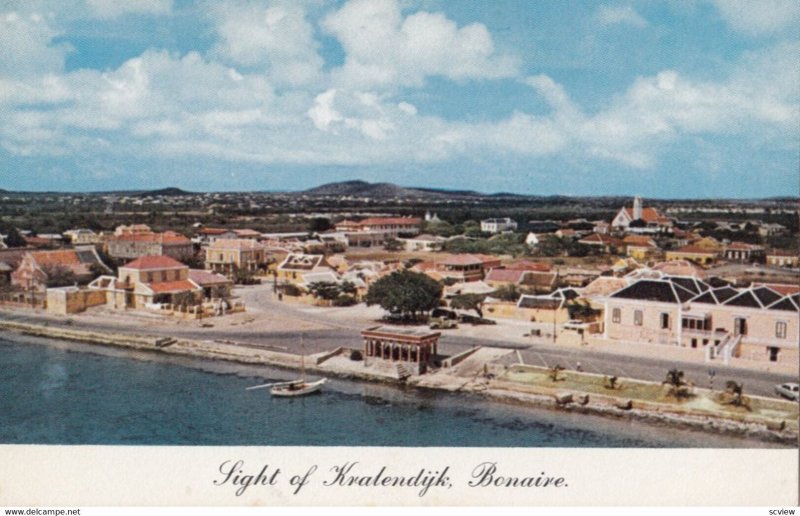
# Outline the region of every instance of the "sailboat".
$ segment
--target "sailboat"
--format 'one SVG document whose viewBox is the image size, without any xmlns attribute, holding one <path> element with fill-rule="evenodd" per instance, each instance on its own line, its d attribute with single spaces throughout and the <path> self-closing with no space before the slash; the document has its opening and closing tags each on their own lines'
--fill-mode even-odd
<svg viewBox="0 0 800 516">
<path fill-rule="evenodd" d="M 303 338 L 301 333 L 301 346 L 302 350 L 301 359 L 301 376 L 298 380 L 276 384 L 271 387 L 270 391 L 273 396 L 284 397 L 293 397 L 311 394 L 319 391 L 326 382 L 327 378 L 323 378 L 314 382 L 307 382 L 305 379 L 305 358 Z"/>
</svg>

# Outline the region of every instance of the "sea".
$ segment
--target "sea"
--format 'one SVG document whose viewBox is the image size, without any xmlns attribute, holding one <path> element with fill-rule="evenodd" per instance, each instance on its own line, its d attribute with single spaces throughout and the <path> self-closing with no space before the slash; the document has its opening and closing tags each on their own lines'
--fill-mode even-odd
<svg viewBox="0 0 800 516">
<path fill-rule="evenodd" d="M 267 389 L 247 390 L 249 386 L 294 378 L 297 373 L 273 368 L 173 356 L 0 332 L 0 444 L 185 445 L 220 446 L 247 445 L 295 446 L 484 447 L 743 448 L 768 446 L 750 440 L 605 418 L 489 401 L 476 394 L 458 394 L 330 378 L 321 393 L 297 399 L 272 398 Z"/>
</svg>

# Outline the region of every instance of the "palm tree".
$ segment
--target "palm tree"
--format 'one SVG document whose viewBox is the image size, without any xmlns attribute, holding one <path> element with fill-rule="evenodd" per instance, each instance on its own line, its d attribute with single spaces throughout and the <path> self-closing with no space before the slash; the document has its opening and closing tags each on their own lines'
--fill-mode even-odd
<svg viewBox="0 0 800 516">
<path fill-rule="evenodd" d="M 564 370 L 564 367 L 561 366 L 557 364 L 549 369 L 549 375 L 552 381 L 556 382 L 560 380 L 559 376 L 558 376 L 560 371 Z"/>
<path fill-rule="evenodd" d="M 730 380 L 726 382 L 726 392 L 732 396 L 732 399 L 728 402 L 732 405 L 739 407 L 744 407 L 749 408 L 749 399 L 743 395 L 743 385 L 744 384 Z"/>
<path fill-rule="evenodd" d="M 676 398 L 687 397 L 690 395 L 690 390 L 687 386 L 688 384 L 684 379 L 684 371 L 674 368 L 667 372 L 666 379 L 661 385 L 669 385 L 670 389 L 669 394 L 675 396 Z"/>
</svg>

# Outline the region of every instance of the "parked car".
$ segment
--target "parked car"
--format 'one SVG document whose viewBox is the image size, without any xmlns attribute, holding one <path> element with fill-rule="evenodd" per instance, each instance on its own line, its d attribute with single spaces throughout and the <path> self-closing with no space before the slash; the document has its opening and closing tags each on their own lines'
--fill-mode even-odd
<svg viewBox="0 0 800 516">
<path fill-rule="evenodd" d="M 783 397 L 791 400 L 796 401 L 800 400 L 800 384 L 796 383 L 783 383 L 775 386 L 775 393 Z"/>
<path fill-rule="evenodd" d="M 439 330 L 448 329 L 454 329 L 458 327 L 455 321 L 445 318 L 431 318 L 429 321 L 429 327 L 432 329 L 441 329 Z"/>
</svg>

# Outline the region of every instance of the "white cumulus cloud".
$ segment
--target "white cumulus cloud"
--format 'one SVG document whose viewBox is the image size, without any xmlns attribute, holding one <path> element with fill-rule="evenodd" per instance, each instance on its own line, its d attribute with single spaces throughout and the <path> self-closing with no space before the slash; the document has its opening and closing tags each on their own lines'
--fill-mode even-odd
<svg viewBox="0 0 800 516">
<path fill-rule="evenodd" d="M 517 59 L 496 52 L 491 35 L 483 24 L 475 23 L 461 27 L 441 13 L 420 11 L 404 17 L 396 0 L 351 0 L 324 20 L 322 25 L 340 41 L 346 55 L 345 65 L 333 72 L 338 85 L 364 87 L 421 86 L 427 76 L 440 75 L 454 80 L 473 79 L 493 79 L 513 76 L 517 70 Z"/>
</svg>

